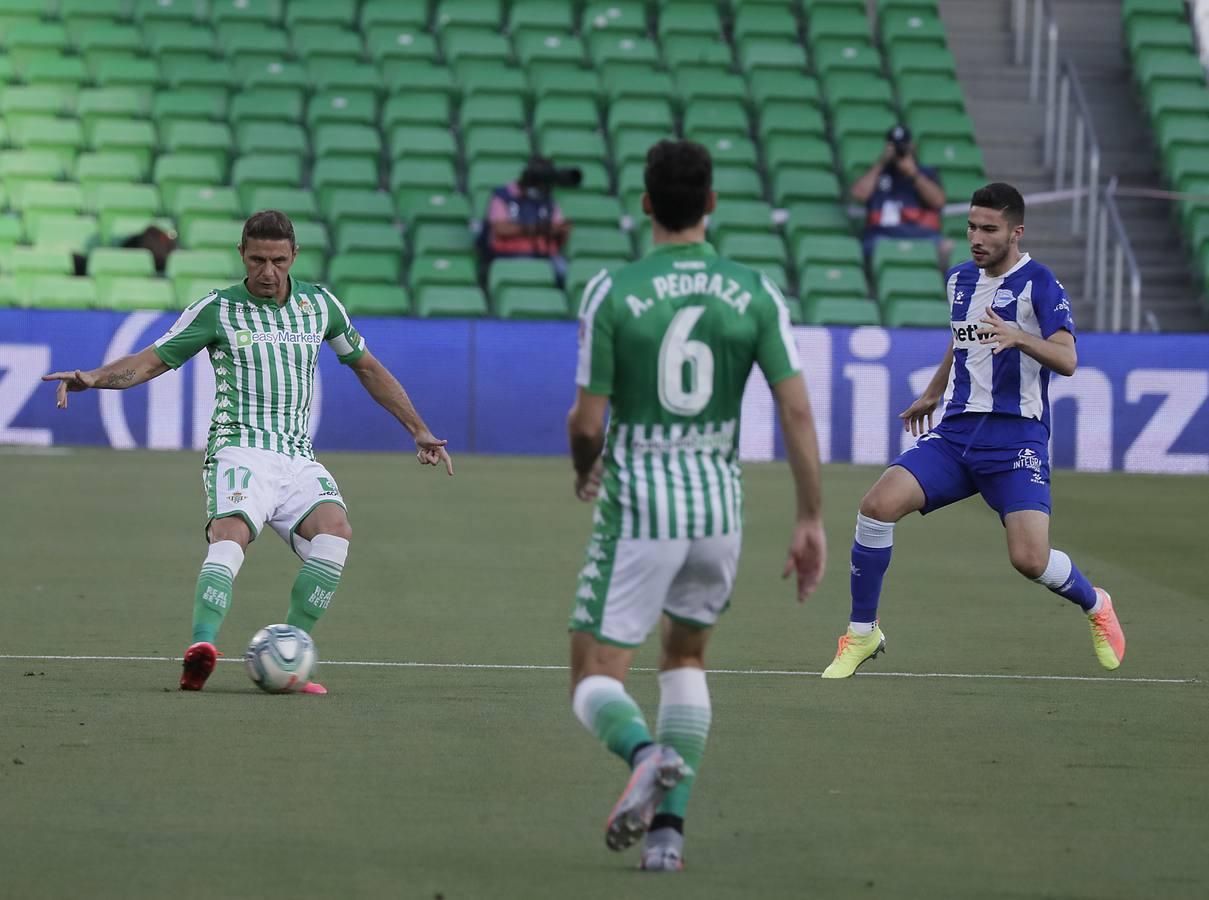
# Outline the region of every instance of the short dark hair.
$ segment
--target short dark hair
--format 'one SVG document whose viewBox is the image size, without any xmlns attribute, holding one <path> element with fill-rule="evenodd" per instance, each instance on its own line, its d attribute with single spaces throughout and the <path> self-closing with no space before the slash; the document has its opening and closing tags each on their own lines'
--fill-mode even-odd
<svg viewBox="0 0 1209 900">
<path fill-rule="evenodd" d="M 656 222 L 671 231 L 681 231 L 696 224 L 703 218 L 712 188 L 712 162 L 708 150 L 700 144 L 689 141 L 661 140 L 652 146 L 647 153 L 644 175 L 644 183 Z"/>
<path fill-rule="evenodd" d="M 291 247 L 296 247 L 294 228 L 291 221 L 287 215 L 279 210 L 269 209 L 255 213 L 245 221 L 240 246 L 245 246 L 249 239 L 274 240 L 289 240 Z"/>
<path fill-rule="evenodd" d="M 1025 211 L 1024 199 L 1018 190 L 1010 184 L 999 182 L 988 184 L 977 190 L 972 195 L 970 205 L 993 209 L 1003 212 L 1006 219 L 1012 227 L 1023 224 Z"/>
</svg>

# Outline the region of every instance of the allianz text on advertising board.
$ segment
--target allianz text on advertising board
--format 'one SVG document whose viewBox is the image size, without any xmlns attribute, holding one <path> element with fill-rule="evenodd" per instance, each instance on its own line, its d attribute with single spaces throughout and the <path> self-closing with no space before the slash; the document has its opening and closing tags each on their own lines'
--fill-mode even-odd
<svg viewBox="0 0 1209 900">
<path fill-rule="evenodd" d="M 358 323 L 372 352 L 398 375 L 435 431 L 460 452 L 552 454 L 565 453 L 565 412 L 574 394 L 576 328 L 574 323 L 365 319 Z M 79 444 L 175 449 L 203 447 L 213 401 L 213 374 L 203 354 L 181 369 L 130 391 L 97 391 L 73 396 L 68 412 L 54 410 L 53 386 L 39 382 L 42 373 L 70 367 L 89 367 L 147 346 L 173 323 L 171 314 L 0 310 L 0 444 L 56 445 Z M 1079 337 L 1080 369 L 1073 377 L 1052 379 L 1054 465 L 1088 470 L 1209 474 L 1209 335 L 1083 335 Z M 883 464 L 912 442 L 896 418 L 929 380 L 950 336 L 947 331 L 802 327 L 795 331 L 813 402 L 824 460 Z M 406 450 L 405 436 L 330 353 L 323 352 L 311 425 L 317 450 Z M 769 459 L 783 456 L 771 394 L 757 371 L 745 393 L 740 446 L 746 459 Z"/>
</svg>

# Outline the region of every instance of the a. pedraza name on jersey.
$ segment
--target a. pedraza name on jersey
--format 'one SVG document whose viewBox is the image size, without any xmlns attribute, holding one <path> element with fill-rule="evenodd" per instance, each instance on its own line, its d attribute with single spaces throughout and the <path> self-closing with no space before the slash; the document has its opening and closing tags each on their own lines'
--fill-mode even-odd
<svg viewBox="0 0 1209 900">
<path fill-rule="evenodd" d="M 698 295 L 715 295 L 742 315 L 752 300 L 751 292 L 743 291 L 737 282 L 721 275 L 699 272 L 694 274 L 674 274 L 652 277 L 652 284 L 657 300 Z M 653 306 L 655 301 L 630 295 L 625 299 L 635 317 L 639 317 Z"/>
</svg>

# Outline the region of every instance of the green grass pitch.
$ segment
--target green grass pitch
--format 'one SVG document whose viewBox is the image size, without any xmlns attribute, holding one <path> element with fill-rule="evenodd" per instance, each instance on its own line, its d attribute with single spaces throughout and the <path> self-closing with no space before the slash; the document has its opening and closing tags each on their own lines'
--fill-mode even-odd
<svg viewBox="0 0 1209 900">
<path fill-rule="evenodd" d="M 881 613 L 890 651 L 846 683 L 793 674 L 713 674 L 714 728 L 690 810 L 685 873 L 650 877 L 603 846 L 602 822 L 627 776 L 572 718 L 563 669 L 323 666 L 327 698 L 258 694 L 238 663 L 222 663 L 203 694 L 177 692 L 177 662 L 17 659 L 13 656 L 179 656 L 188 642 L 192 589 L 202 555 L 200 459 L 194 454 L 77 450 L 55 453 L 0 452 L 7 503 L 0 622 L 0 897 L 190 897 L 609 898 L 1202 898 L 1209 895 L 1209 710 L 1204 479 L 1056 473 L 1054 542 L 1115 597 L 1130 645 L 1124 667 L 1108 675 L 1094 661 L 1086 621 L 1064 602 L 1012 572 L 996 517 L 978 500 L 900 526 Z M 452 480 L 401 455 L 325 455 L 349 502 L 355 534 L 345 581 L 315 638 L 325 660 L 559 666 L 567 659 L 565 626 L 590 515 L 573 497 L 565 460 L 459 457 Z M 714 669 L 817 673 L 830 659 L 847 614 L 847 556 L 856 504 L 877 471 L 835 464 L 824 471 L 830 558 L 824 587 L 801 608 L 779 576 L 792 513 L 788 469 L 773 464 L 747 466 L 747 528 L 739 583 L 708 660 Z M 296 562 L 271 533 L 251 548 L 219 646 L 237 658 L 256 627 L 283 619 Z M 655 677 L 636 671 L 630 688 L 654 721 Z M 997 678 L 993 676 L 1086 676 L 1092 681 Z M 887 673 L 944 673 L 966 677 L 886 677 Z"/>
</svg>

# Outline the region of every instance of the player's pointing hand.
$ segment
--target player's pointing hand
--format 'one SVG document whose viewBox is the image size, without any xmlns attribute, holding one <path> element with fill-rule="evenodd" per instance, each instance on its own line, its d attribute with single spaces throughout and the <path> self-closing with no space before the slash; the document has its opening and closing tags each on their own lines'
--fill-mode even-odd
<svg viewBox="0 0 1209 900">
<path fill-rule="evenodd" d="M 425 431 L 415 435 L 415 441 L 417 448 L 417 458 L 422 465 L 431 465 L 435 466 L 444 463 L 448 475 L 452 476 L 454 473 L 452 460 L 446 449 L 447 440 L 438 440 L 429 432 Z"/>
<path fill-rule="evenodd" d="M 56 396 L 56 407 L 62 409 L 67 408 L 67 392 L 81 392 L 93 387 L 96 379 L 80 370 L 55 372 L 42 376 L 42 382 L 58 381 Z"/>
</svg>

